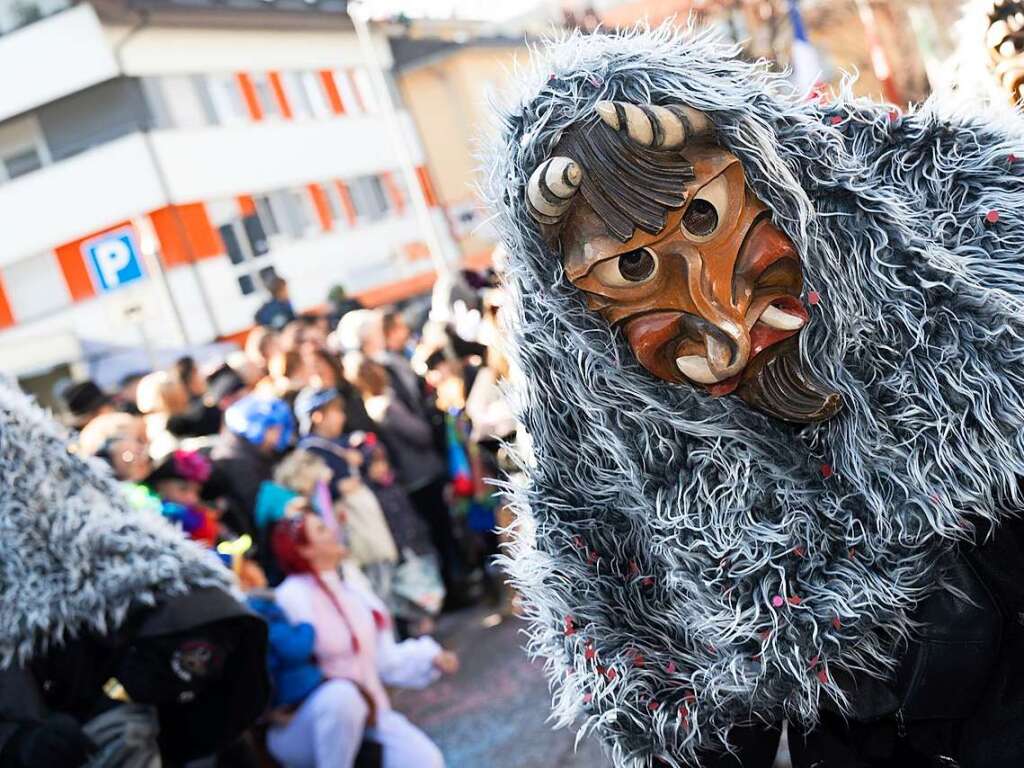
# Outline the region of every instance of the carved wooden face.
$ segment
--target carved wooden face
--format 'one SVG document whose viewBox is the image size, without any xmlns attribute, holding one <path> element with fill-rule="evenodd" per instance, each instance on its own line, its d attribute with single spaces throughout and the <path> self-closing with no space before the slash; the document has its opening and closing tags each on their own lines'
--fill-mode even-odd
<svg viewBox="0 0 1024 768">
<path fill-rule="evenodd" d="M 735 393 L 752 405 L 788 421 L 807 422 L 828 418 L 838 409 L 838 397 L 822 394 L 800 370 L 794 344 L 783 344 L 797 335 L 808 320 L 808 312 L 800 298 L 803 286 L 800 257 L 791 241 L 772 223 L 769 210 L 746 185 L 744 170 L 736 157 L 718 146 L 708 144 L 686 149 L 683 155 L 692 163 L 695 179 L 685 185 L 685 204 L 666 215 L 665 226 L 654 235 L 638 229 L 626 243 L 610 235 L 604 222 L 581 195 L 566 218 L 560 236 L 567 277 L 586 294 L 587 305 L 622 330 L 638 361 L 655 376 L 670 382 L 700 386 L 716 397 Z M 763 377 L 770 362 L 770 377 Z"/>
<path fill-rule="evenodd" d="M 1024 11 L 1024 5 L 1018 0 L 995 0 L 988 14 L 988 26 L 986 32 L 986 44 L 993 73 L 1007 94 L 1011 104 L 1024 105 L 1024 27 L 1021 23 L 1021 15 Z"/>
</svg>

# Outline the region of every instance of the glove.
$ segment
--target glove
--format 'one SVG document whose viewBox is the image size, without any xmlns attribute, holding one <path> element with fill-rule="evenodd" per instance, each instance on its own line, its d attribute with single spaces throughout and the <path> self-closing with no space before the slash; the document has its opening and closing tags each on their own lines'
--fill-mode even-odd
<svg viewBox="0 0 1024 768">
<path fill-rule="evenodd" d="M 2 763 L 5 768 L 35 768 L 41 766 L 49 768 L 80 768 L 96 750 L 96 745 L 85 735 L 77 722 L 70 716 L 58 713 L 52 715 L 43 722 L 23 725 L 14 734 L 4 749 Z"/>
</svg>

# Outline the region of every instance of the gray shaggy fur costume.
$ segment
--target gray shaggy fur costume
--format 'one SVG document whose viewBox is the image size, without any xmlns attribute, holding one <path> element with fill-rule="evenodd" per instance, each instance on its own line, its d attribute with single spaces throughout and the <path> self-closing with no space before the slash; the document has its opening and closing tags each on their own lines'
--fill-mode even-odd
<svg viewBox="0 0 1024 768">
<path fill-rule="evenodd" d="M 130 608 L 148 606 L 202 587 L 231 588 L 227 570 L 157 514 L 132 509 L 108 468 L 97 460 L 86 460 L 69 452 L 67 436 L 57 424 L 16 388 L 0 380 L 0 669 L 23 664 L 88 631 L 104 637 L 122 625 Z"/>
<path fill-rule="evenodd" d="M 506 565 L 527 600 L 532 651 L 546 658 L 559 724 L 580 718 L 608 744 L 617 766 L 694 765 L 707 750 L 727 748 L 732 726 L 787 717 L 813 726 L 824 703 L 848 713 L 853 707 L 837 683 L 851 673 L 886 675 L 914 630 L 911 611 L 940 579 L 937 563 L 947 551 L 971 537 L 973 520 L 998 521 L 1021 507 L 1020 477 L 1024 472 L 1024 176 L 1024 139 L 1013 124 L 948 113 L 932 102 L 905 116 L 843 94 L 827 106 L 799 101 L 782 78 L 741 60 L 711 37 L 663 29 L 615 35 L 571 36 L 544 50 L 522 82 L 522 95 L 502 113 L 502 131 L 491 161 L 488 191 L 507 250 L 513 356 L 522 374 L 514 399 L 534 446 L 523 486 L 511 489 L 520 531 Z M 585 306 L 526 210 L 523 186 L 569 126 L 596 119 L 593 106 L 600 99 L 691 105 L 711 116 L 719 143 L 741 158 L 750 185 L 801 253 L 807 290 L 821 295 L 800 338 L 804 360 L 844 401 L 844 410 L 829 422 L 796 428 L 768 418 L 733 397 L 714 399 L 692 387 L 667 385 L 644 372 L 621 337 Z"/>
</svg>

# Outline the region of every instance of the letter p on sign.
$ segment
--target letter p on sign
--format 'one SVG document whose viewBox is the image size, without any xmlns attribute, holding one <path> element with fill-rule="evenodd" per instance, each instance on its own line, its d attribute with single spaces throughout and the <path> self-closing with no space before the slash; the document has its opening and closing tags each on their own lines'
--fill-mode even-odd
<svg viewBox="0 0 1024 768">
<path fill-rule="evenodd" d="M 130 226 L 105 233 L 82 244 L 82 248 L 97 288 L 102 292 L 108 292 L 140 279 L 144 276 L 134 231 Z"/>
</svg>

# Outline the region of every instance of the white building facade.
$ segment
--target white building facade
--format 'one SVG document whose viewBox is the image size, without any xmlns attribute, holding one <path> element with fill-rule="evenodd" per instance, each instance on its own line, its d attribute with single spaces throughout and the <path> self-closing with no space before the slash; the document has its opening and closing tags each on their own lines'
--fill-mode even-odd
<svg viewBox="0 0 1024 768">
<path fill-rule="evenodd" d="M 239 337 L 252 326 L 254 312 L 266 297 L 262 279 L 273 272 L 287 279 L 298 311 L 324 306 L 329 288 L 338 284 L 371 305 L 429 290 L 436 269 L 410 204 L 414 192 L 436 206 L 413 123 L 400 108 L 395 116 L 413 154 L 417 188 L 411 189 L 399 164 L 388 119 L 341 1 L 333 0 L 282 7 L 284 2 L 218 3 L 184 0 L 127 6 L 98 1 L 64 8 L 50 5 L 47 16 L 0 36 L 0 71 L 8 73 L 0 99 L 0 372 L 26 376 L 80 355 L 83 343 L 183 347 Z M 443 214 L 435 206 L 430 212 L 450 256 L 455 253 Z M 381 61 L 391 61 L 384 37 L 374 41 Z"/>
</svg>

